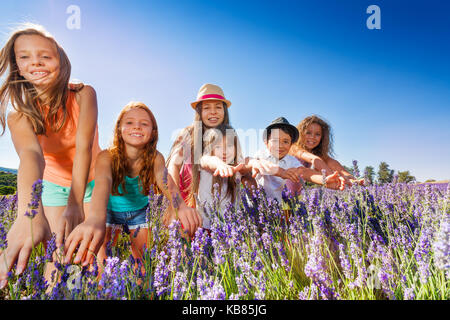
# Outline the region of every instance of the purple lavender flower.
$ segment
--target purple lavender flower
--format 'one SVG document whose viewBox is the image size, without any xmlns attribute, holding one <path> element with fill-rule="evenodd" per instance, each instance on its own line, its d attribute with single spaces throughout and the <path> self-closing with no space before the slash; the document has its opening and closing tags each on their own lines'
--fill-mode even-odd
<svg viewBox="0 0 450 320">
<path fill-rule="evenodd" d="M 3 223 L 0 222 L 0 249 L 5 249 L 7 246 L 7 231 L 4 226 Z"/>
<path fill-rule="evenodd" d="M 353 172 L 355 177 L 358 178 L 360 177 L 360 172 L 358 167 L 358 163 L 357 160 L 353 160 L 352 162 L 353 166 Z"/>
<path fill-rule="evenodd" d="M 167 266 L 166 262 L 168 258 L 168 255 L 163 251 L 161 251 L 158 256 L 157 259 L 157 263 L 154 274 L 154 281 L 153 283 L 156 290 L 157 297 L 158 296 L 160 296 L 169 291 L 170 286 L 169 279 L 170 271 Z"/>
<path fill-rule="evenodd" d="M 344 246 L 343 244 L 339 244 L 339 254 L 340 264 L 343 270 L 343 272 L 346 278 L 350 280 L 354 279 L 353 278 L 353 274 L 352 267 L 349 261 L 346 252 L 345 254 Z"/>
<path fill-rule="evenodd" d="M 433 235 L 433 229 L 430 224 L 426 224 L 422 226 L 422 231 L 415 249 L 414 254 L 417 264 L 420 277 L 422 283 L 426 283 L 430 275 L 431 275 L 429 267 L 430 267 L 430 261 L 431 257 L 430 254 L 432 247 L 431 243 Z"/>
<path fill-rule="evenodd" d="M 197 281 L 197 287 L 199 290 L 199 300 L 224 300 L 226 297 L 225 291 L 222 285 L 210 276 L 207 275 L 206 277 L 198 276 Z"/>
<path fill-rule="evenodd" d="M 413 288 L 405 288 L 404 293 L 404 300 L 413 300 L 415 299 L 415 295 L 414 290 Z"/>
<path fill-rule="evenodd" d="M 179 209 L 179 208 L 181 201 L 183 201 L 180 197 L 178 193 L 174 193 L 173 195 L 172 193 L 172 204 L 174 208 L 175 209 Z"/>
<path fill-rule="evenodd" d="M 32 187 L 31 200 L 29 204 L 28 203 L 28 207 L 30 210 L 29 212 L 28 209 L 24 215 L 32 219 L 35 217 L 38 212 L 38 211 L 34 209 L 38 209 L 40 204 L 41 196 L 43 188 L 41 179 L 38 179 L 33 185 Z"/>
<path fill-rule="evenodd" d="M 125 295 L 127 291 L 127 285 L 129 285 L 128 260 L 123 260 L 121 263 L 119 257 L 108 257 L 106 260 L 106 264 L 99 284 L 102 288 L 97 297 L 100 299 L 122 299 Z"/>
<path fill-rule="evenodd" d="M 165 187 L 167 188 L 168 180 L 168 171 L 166 167 L 164 167 L 163 178 L 163 182 Z"/>
<path fill-rule="evenodd" d="M 56 244 L 56 234 L 54 233 L 52 233 L 52 235 L 51 239 L 47 242 L 47 246 L 46 253 L 44 259 L 47 261 L 51 261 L 53 260 L 52 256 L 54 251 L 57 249 Z"/>
<path fill-rule="evenodd" d="M 437 269 L 446 272 L 448 278 L 450 275 L 450 215 L 448 212 L 442 220 L 440 224 L 440 229 L 437 235 L 433 246 L 434 252 L 434 263 Z"/>
<path fill-rule="evenodd" d="M 181 272 L 177 271 L 175 275 L 173 282 L 173 298 L 174 300 L 178 300 L 182 298 L 187 289 L 188 280 L 186 272 Z"/>
</svg>

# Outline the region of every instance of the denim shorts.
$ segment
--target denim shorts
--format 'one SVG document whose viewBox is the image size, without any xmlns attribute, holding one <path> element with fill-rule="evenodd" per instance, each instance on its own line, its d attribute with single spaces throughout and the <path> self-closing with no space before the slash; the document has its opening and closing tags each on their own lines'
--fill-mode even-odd
<svg viewBox="0 0 450 320">
<path fill-rule="evenodd" d="M 64 187 L 53 183 L 46 180 L 43 180 L 42 202 L 43 206 L 66 206 L 69 198 L 71 187 Z M 86 184 L 84 202 L 87 203 L 91 201 L 92 194 L 95 183 L 93 179 L 92 181 Z"/>
<path fill-rule="evenodd" d="M 109 209 L 107 211 L 107 218 L 106 225 L 109 227 L 121 226 L 127 229 L 131 230 L 139 228 L 147 228 L 148 226 L 146 219 L 146 213 L 148 206 L 147 204 L 144 208 L 138 210 L 132 211 L 117 212 Z"/>
</svg>

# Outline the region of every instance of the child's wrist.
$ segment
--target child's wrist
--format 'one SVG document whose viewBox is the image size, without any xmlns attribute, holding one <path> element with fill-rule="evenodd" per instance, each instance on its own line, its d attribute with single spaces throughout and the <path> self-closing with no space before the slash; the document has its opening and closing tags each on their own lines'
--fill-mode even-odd
<svg viewBox="0 0 450 320">
<path fill-rule="evenodd" d="M 83 209 L 83 201 L 71 200 L 69 199 L 67 204 L 67 208 L 70 208 Z"/>
</svg>

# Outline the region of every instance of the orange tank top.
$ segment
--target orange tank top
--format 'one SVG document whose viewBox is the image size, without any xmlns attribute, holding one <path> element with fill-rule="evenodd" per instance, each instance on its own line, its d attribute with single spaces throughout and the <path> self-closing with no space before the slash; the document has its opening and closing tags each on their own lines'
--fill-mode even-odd
<svg viewBox="0 0 450 320">
<path fill-rule="evenodd" d="M 58 132 L 54 132 L 47 123 L 46 130 L 47 135 L 39 135 L 38 139 L 43 152 L 46 165 L 44 170 L 43 179 L 64 187 L 70 187 L 72 179 L 72 171 L 76 148 L 76 134 L 80 108 L 76 100 L 74 91 L 69 90 L 67 102 L 67 117 L 64 126 Z M 92 158 L 88 178 L 88 182 L 92 181 L 94 177 L 95 161 L 98 154 L 101 150 L 99 145 L 98 130 L 98 126 L 96 125 L 94 138 L 92 148 Z"/>
</svg>

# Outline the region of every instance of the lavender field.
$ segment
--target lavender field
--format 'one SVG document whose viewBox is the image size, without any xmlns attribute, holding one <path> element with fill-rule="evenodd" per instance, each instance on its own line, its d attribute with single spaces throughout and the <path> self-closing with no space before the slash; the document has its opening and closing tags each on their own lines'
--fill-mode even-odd
<svg viewBox="0 0 450 320">
<path fill-rule="evenodd" d="M 225 212 L 223 222 L 216 214 L 211 234 L 199 229 L 192 243 L 179 236 L 180 223 L 174 223 L 167 229 L 158 221 L 168 203 L 161 196 L 151 194 L 148 215 L 150 242 L 141 267 L 136 267 L 130 252 L 128 243 L 133 234 L 122 233 L 117 247 L 112 247 L 101 280 L 97 280 L 98 267 L 83 268 L 73 265 L 57 265 L 61 281 L 50 291 L 43 277 L 44 265 L 55 248 L 54 243 L 49 244 L 46 251 L 41 244 L 35 249 L 27 269 L 21 276 L 11 275 L 9 285 L 0 292 L 0 299 L 281 299 L 375 299 L 408 299 L 446 300 L 450 298 L 450 260 L 449 256 L 450 212 L 450 186 L 446 184 L 436 185 L 393 184 L 354 187 L 341 191 L 318 188 L 304 189 L 298 198 L 284 193 L 284 198 L 293 209 L 288 219 L 276 204 L 268 202 L 261 190 L 240 189 L 241 199 L 239 208 L 230 208 Z M 15 196 L 0 198 L 0 248 L 4 247 L 6 234 L 16 215 Z"/>
</svg>

